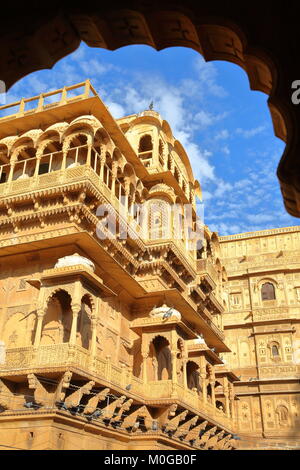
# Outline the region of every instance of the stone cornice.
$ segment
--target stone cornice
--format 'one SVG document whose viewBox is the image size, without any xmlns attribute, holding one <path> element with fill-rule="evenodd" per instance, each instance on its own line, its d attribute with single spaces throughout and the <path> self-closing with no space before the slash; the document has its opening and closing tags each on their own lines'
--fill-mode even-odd
<svg viewBox="0 0 300 470">
<path fill-rule="evenodd" d="M 270 229 L 259 231 L 240 233 L 242 234 L 238 234 L 223 236 L 219 236 L 219 240 L 221 244 L 221 242 L 226 242 L 235 240 L 260 237 L 280 234 L 284 233 L 299 232 L 300 230 L 300 226 L 296 226 L 292 227 L 289 227 Z"/>
</svg>

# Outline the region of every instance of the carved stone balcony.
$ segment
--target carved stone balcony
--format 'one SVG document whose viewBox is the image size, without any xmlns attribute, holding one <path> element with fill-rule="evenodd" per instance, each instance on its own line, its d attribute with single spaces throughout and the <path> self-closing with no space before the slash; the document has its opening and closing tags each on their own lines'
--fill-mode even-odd
<svg viewBox="0 0 300 470">
<path fill-rule="evenodd" d="M 197 260 L 197 272 L 200 276 L 200 278 L 204 280 L 210 286 L 212 290 L 215 289 L 216 285 L 218 282 L 218 273 L 209 259 L 199 259 L 201 260 Z"/>
</svg>

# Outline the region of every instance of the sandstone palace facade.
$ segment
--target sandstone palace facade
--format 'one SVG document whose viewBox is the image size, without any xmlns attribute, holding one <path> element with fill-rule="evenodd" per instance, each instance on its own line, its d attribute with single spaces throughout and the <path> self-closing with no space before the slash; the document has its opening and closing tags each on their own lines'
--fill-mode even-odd
<svg viewBox="0 0 300 470">
<path fill-rule="evenodd" d="M 90 84 L 86 82 L 5 106 L 0 112 L 0 449 L 180 449 L 299 448 L 300 426 L 300 228 L 296 227 L 221 237 L 202 224 L 196 213 L 196 197 L 201 197 L 201 187 L 194 177 L 187 154 L 165 120 L 153 109 L 115 120 Z M 185 206 L 189 206 L 190 230 L 184 230 Z M 177 208 L 176 218 L 169 208 Z M 191 244 L 190 229 L 195 236 Z"/>
</svg>

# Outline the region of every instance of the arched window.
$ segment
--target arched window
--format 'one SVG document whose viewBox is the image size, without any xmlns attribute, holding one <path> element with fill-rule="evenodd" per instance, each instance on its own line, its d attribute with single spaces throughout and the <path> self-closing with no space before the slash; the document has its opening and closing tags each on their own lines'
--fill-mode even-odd
<svg viewBox="0 0 300 470">
<path fill-rule="evenodd" d="M 199 367 L 196 363 L 192 361 L 188 361 L 186 365 L 187 385 L 189 389 L 197 389 L 197 392 L 200 392 L 201 389 L 199 379 Z"/>
<path fill-rule="evenodd" d="M 279 352 L 278 347 L 277 345 L 272 345 L 271 349 L 272 355 L 273 357 L 277 357 L 279 356 Z"/>
<path fill-rule="evenodd" d="M 72 309 L 71 304 L 72 300 L 70 295 L 64 290 L 59 290 L 53 294 L 48 301 L 46 312 L 44 316 L 43 321 L 41 340 L 40 344 L 45 345 L 65 343 L 69 342 L 72 322 Z"/>
<path fill-rule="evenodd" d="M 147 135 L 142 136 L 139 142 L 139 153 L 142 152 L 144 152 L 151 151 L 153 148 L 152 140 L 150 135 L 146 134 Z"/>
<path fill-rule="evenodd" d="M 168 380 L 172 378 L 172 366 L 170 346 L 168 342 L 164 337 L 158 336 L 152 342 L 150 346 L 150 350 L 149 359 L 152 369 L 151 374 L 155 380 Z"/>
<path fill-rule="evenodd" d="M 263 301 L 268 300 L 275 300 L 275 288 L 273 284 L 269 282 L 265 283 L 264 283 L 261 288 L 261 297 Z"/>
</svg>

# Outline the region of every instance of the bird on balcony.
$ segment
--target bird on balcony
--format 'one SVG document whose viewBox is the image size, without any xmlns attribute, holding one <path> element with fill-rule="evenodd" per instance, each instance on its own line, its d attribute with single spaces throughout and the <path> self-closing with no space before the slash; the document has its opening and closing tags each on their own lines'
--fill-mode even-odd
<svg viewBox="0 0 300 470">
<path fill-rule="evenodd" d="M 166 312 L 165 312 L 162 318 L 165 319 L 167 319 L 171 317 L 173 313 L 173 309 L 172 307 Z"/>
</svg>

